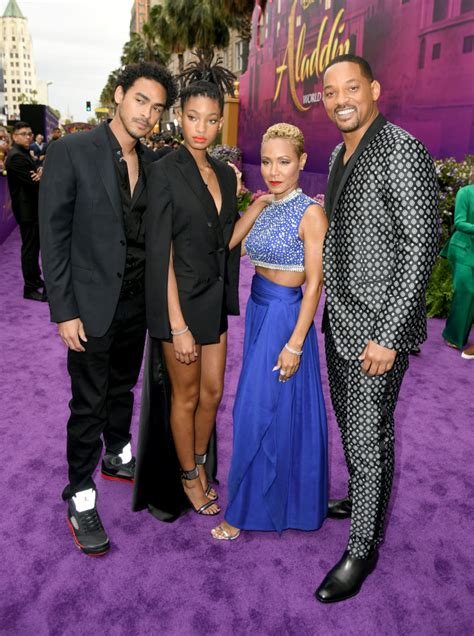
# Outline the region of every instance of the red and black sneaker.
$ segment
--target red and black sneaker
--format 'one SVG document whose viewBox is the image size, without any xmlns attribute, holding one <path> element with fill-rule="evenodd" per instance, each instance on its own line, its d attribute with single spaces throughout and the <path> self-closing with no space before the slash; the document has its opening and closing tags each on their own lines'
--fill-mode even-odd
<svg viewBox="0 0 474 636">
<path fill-rule="evenodd" d="M 74 496 L 68 500 L 68 524 L 73 535 L 74 540 L 78 548 L 85 554 L 91 556 L 99 556 L 107 552 L 110 547 L 110 543 L 101 521 L 95 505 L 95 492 L 93 491 L 92 507 L 86 510 L 78 511 L 77 506 L 81 507 Z"/>
<path fill-rule="evenodd" d="M 134 483 L 136 461 L 134 457 L 127 463 L 123 463 L 119 455 L 108 453 L 103 456 L 101 468 L 101 474 L 103 478 L 114 481 L 122 481 L 130 483 Z"/>
</svg>

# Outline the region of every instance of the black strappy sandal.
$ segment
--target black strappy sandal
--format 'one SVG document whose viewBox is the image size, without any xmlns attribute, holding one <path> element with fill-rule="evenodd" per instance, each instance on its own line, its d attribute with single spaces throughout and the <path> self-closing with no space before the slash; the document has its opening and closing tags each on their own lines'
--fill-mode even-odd
<svg viewBox="0 0 474 636">
<path fill-rule="evenodd" d="M 206 510 L 215 504 L 214 500 L 211 500 L 204 504 L 198 509 L 194 506 L 187 493 L 185 487 L 184 489 L 186 494 L 191 504 L 192 509 L 198 514 L 206 516 L 214 516 L 220 513 L 221 511 L 220 509 L 215 512 L 211 512 L 205 515 Z M 181 469 L 181 479 L 188 481 L 199 479 L 199 470 L 197 464 L 193 470 L 187 471 Z"/>
<path fill-rule="evenodd" d="M 218 500 L 218 495 L 214 488 L 210 485 L 208 483 L 208 486 L 205 492 L 205 494 L 210 500 L 214 502 Z M 205 464 L 207 460 L 207 453 L 200 455 L 199 454 L 195 454 L 195 459 L 196 465 L 205 465 Z M 213 496 L 211 491 L 215 491 Z"/>
</svg>

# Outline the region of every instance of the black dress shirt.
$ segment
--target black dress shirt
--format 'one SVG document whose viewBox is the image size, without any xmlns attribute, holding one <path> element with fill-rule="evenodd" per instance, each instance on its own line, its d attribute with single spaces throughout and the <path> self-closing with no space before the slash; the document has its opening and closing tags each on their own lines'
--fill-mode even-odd
<svg viewBox="0 0 474 636">
<path fill-rule="evenodd" d="M 144 216 L 146 208 L 146 185 L 144 172 L 141 159 L 143 149 L 140 142 L 136 142 L 135 149 L 138 157 L 139 169 L 138 179 L 132 196 L 130 185 L 127 162 L 123 158 L 121 146 L 109 126 L 106 126 L 113 155 L 123 210 L 124 229 L 127 243 L 126 260 L 121 297 L 129 297 L 143 290 L 144 286 L 145 257 Z"/>
</svg>

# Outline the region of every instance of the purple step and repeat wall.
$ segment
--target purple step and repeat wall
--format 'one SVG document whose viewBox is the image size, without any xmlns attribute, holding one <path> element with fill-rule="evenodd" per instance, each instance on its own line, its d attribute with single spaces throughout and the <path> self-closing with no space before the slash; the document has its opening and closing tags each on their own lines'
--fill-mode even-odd
<svg viewBox="0 0 474 636">
<path fill-rule="evenodd" d="M 3 243 L 16 225 L 12 212 L 7 180 L 6 176 L 0 174 L 0 245 Z"/>
<path fill-rule="evenodd" d="M 259 139 L 270 124 L 285 121 L 300 127 L 305 135 L 309 157 L 301 182 L 306 192 L 311 195 L 325 191 L 329 155 L 341 136 L 327 117 L 322 102 L 322 76 L 326 64 L 339 54 L 350 52 L 367 58 L 383 88 L 379 109 L 390 121 L 404 128 L 421 140 L 435 158 L 454 157 L 462 160 L 465 154 L 474 154 L 474 0 L 268 0 L 263 13 L 257 1 L 253 16 L 253 30 L 248 69 L 240 81 L 239 143 L 243 152 L 245 183 L 252 190 L 264 187 L 259 172 Z"/>
</svg>

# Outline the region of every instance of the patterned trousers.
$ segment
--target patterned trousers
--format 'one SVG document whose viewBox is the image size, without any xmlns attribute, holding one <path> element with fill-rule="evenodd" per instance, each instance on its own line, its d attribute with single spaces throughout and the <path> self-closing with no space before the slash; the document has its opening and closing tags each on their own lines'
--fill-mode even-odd
<svg viewBox="0 0 474 636">
<path fill-rule="evenodd" d="M 392 486 L 394 466 L 394 413 L 402 381 L 408 366 L 408 353 L 398 353 L 391 371 L 381 376 L 370 377 L 362 372 L 360 360 L 345 360 L 338 354 L 329 327 L 325 331 L 326 355 L 331 398 L 341 435 L 345 458 L 349 473 L 349 496 L 353 502 L 348 550 L 353 557 L 365 558 L 383 539 L 385 517 Z"/>
</svg>

